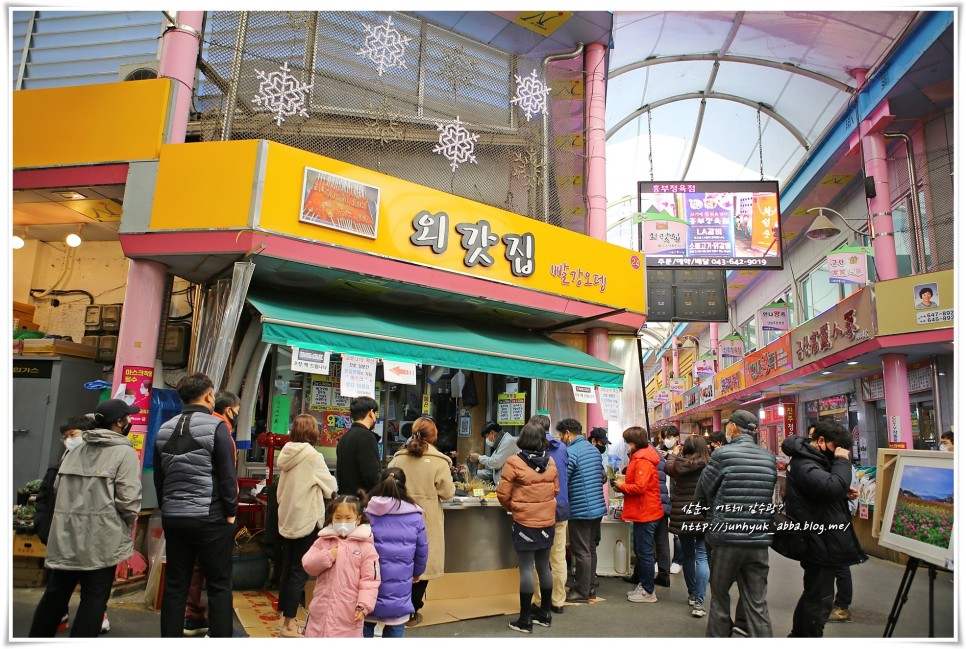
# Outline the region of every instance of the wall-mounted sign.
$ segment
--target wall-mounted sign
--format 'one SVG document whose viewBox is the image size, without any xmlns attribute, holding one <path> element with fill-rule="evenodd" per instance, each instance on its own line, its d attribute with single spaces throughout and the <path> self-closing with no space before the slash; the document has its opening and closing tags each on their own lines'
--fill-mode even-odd
<svg viewBox="0 0 966 649">
<path fill-rule="evenodd" d="M 699 381 L 709 376 L 713 376 L 715 373 L 714 361 L 710 359 L 706 360 L 696 360 L 693 366 L 693 374 Z"/>
<path fill-rule="evenodd" d="M 654 397 L 656 401 L 662 404 L 669 403 L 673 397 L 673 394 L 671 390 L 666 388 L 657 390 Z"/>
<path fill-rule="evenodd" d="M 750 353 L 744 360 L 745 374 L 745 386 L 749 387 L 766 379 L 771 378 L 791 369 L 792 365 L 791 344 L 790 337 L 785 335 L 758 351 Z"/>
<path fill-rule="evenodd" d="M 342 395 L 350 397 L 368 396 L 375 398 L 375 380 L 377 359 L 343 354 L 340 378 Z"/>
<path fill-rule="evenodd" d="M 520 392 L 518 393 L 502 393 L 498 395 L 497 423 L 503 426 L 521 426 L 526 423 L 525 402 L 525 393 Z"/>
<path fill-rule="evenodd" d="M 777 302 L 768 305 L 759 310 L 757 314 L 760 328 L 764 331 L 788 331 L 790 324 L 789 309 L 789 305 L 783 302 Z"/>
<path fill-rule="evenodd" d="M 910 393 L 928 391 L 933 388 L 933 377 L 931 361 L 926 360 L 907 364 L 907 374 Z M 875 401 L 885 399 L 883 374 L 878 373 L 870 376 L 861 378 L 861 393 L 863 401 Z"/>
<path fill-rule="evenodd" d="M 401 384 L 416 385 L 416 363 L 400 362 L 383 359 L 383 375 L 386 381 Z"/>
<path fill-rule="evenodd" d="M 876 334 L 880 336 L 937 329 L 950 329 L 950 341 L 954 322 L 954 270 L 947 270 L 938 272 L 879 282 L 874 285 L 874 298 L 877 317 Z"/>
<path fill-rule="evenodd" d="M 305 167 L 303 180 L 301 209 L 299 221 L 376 239 L 378 228 L 379 202 L 379 188 L 310 167 Z"/>
<path fill-rule="evenodd" d="M 718 347 L 719 358 L 742 358 L 744 355 L 744 343 L 740 336 L 736 334 L 732 334 L 719 340 Z"/>
<path fill-rule="evenodd" d="M 676 378 L 671 378 L 668 383 L 670 390 L 675 393 L 680 393 L 685 392 L 688 388 L 687 383 L 687 379 L 682 377 Z"/>
<path fill-rule="evenodd" d="M 700 405 L 703 405 L 715 400 L 715 395 L 714 388 L 715 380 L 713 376 L 703 380 L 700 386 Z"/>
<path fill-rule="evenodd" d="M 621 398 L 622 392 L 619 388 L 597 387 L 598 397 L 602 415 L 606 421 L 620 422 L 621 417 Z"/>
<path fill-rule="evenodd" d="M 677 396 L 671 403 L 671 415 L 673 416 L 681 413 L 684 409 L 684 401 L 683 396 Z"/>
<path fill-rule="evenodd" d="M 463 411 L 459 418 L 458 437 L 470 437 L 472 434 L 472 418 L 469 412 Z"/>
<path fill-rule="evenodd" d="M 794 369 L 803 366 L 849 348 L 854 345 L 872 338 L 872 319 L 871 290 L 867 287 L 843 300 L 827 311 L 798 327 L 790 332 Z"/>
<path fill-rule="evenodd" d="M 650 267 L 782 268 L 782 244 L 777 181 L 763 181 L 653 182 L 639 182 L 638 210 L 643 216 L 644 245 L 646 264 Z"/>
<path fill-rule="evenodd" d="M 124 366 L 122 373 L 122 382 L 124 386 L 124 393 L 120 398 L 128 405 L 133 405 L 139 407 L 139 412 L 130 416 L 132 425 L 147 425 L 151 399 L 154 367 Z"/>
<path fill-rule="evenodd" d="M 687 391 L 682 397 L 683 399 L 684 409 L 687 410 L 693 408 L 699 405 L 700 401 L 700 393 L 701 389 L 699 385 Z"/>
<path fill-rule="evenodd" d="M 715 383 L 715 392 L 716 398 L 721 398 L 744 388 L 744 363 L 740 361 L 730 367 L 720 372 L 714 377 Z"/>
<path fill-rule="evenodd" d="M 868 246 L 844 246 L 826 255 L 830 283 L 844 283 L 864 285 L 868 283 L 868 260 L 873 254 L 873 249 Z"/>
</svg>

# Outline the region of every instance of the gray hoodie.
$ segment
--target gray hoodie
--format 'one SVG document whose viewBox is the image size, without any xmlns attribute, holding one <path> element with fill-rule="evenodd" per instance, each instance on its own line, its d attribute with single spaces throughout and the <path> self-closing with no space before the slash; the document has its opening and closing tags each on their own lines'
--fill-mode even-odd
<svg viewBox="0 0 966 649">
<path fill-rule="evenodd" d="M 95 429 L 83 433 L 84 443 L 67 453 L 62 462 L 55 484 L 57 492 L 45 562 L 50 569 L 89 571 L 115 565 L 133 555 L 132 531 L 141 505 L 142 493 L 140 464 L 132 443 L 127 437 L 107 429 Z"/>
</svg>

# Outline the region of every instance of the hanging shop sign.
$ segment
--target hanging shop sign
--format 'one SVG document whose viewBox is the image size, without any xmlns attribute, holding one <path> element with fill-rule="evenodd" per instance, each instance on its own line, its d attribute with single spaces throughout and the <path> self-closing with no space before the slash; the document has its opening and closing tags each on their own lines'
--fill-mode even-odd
<svg viewBox="0 0 966 649">
<path fill-rule="evenodd" d="M 416 385 L 416 363 L 394 361 L 383 359 L 383 374 L 386 381 L 401 384 L 412 385 Z M 460 393 L 456 392 L 457 396 Z"/>
<path fill-rule="evenodd" d="M 675 416 L 683 412 L 684 408 L 684 401 L 683 396 L 677 396 L 671 403 L 671 416 Z"/>
<path fill-rule="evenodd" d="M 328 351 L 319 351 L 292 346 L 291 370 L 295 372 L 305 372 L 317 374 L 328 374 L 331 353 Z"/>
<path fill-rule="evenodd" d="M 375 380 L 377 359 L 365 357 L 343 354 L 340 378 L 342 394 L 351 397 L 357 397 L 364 396 L 375 397 Z"/>
<path fill-rule="evenodd" d="M 715 393 L 714 389 L 715 381 L 713 376 L 704 380 L 700 385 L 700 405 L 703 405 L 715 400 Z"/>
<path fill-rule="evenodd" d="M 598 387 L 598 401 L 600 405 L 602 415 L 606 421 L 620 422 L 621 417 L 621 397 L 622 391 L 618 388 Z"/>
<path fill-rule="evenodd" d="M 701 387 L 697 386 L 687 391 L 682 397 L 685 411 L 698 406 L 700 402 L 700 397 Z"/>
<path fill-rule="evenodd" d="M 876 328 L 877 336 L 950 328 L 954 326 L 954 270 L 947 270 L 892 280 L 877 282 L 874 286 L 874 296 L 877 319 Z"/>
<path fill-rule="evenodd" d="M 730 367 L 720 372 L 714 377 L 715 383 L 715 392 L 716 398 L 720 398 L 738 391 L 744 388 L 744 362 L 740 361 Z"/>
<path fill-rule="evenodd" d="M 732 334 L 719 340 L 718 347 L 719 358 L 742 358 L 744 355 L 744 343 L 740 336 L 736 334 Z"/>
<path fill-rule="evenodd" d="M 920 392 L 928 391 L 933 389 L 933 377 L 931 361 L 926 360 L 907 364 L 907 375 L 910 394 Z M 876 401 L 885 399 L 883 376 L 880 372 L 861 379 L 861 393 L 864 401 Z"/>
<path fill-rule="evenodd" d="M 688 389 L 687 382 L 686 378 L 679 377 L 670 379 L 668 383 L 670 388 L 672 392 L 677 393 L 682 393 Z"/>
<path fill-rule="evenodd" d="M 662 404 L 669 403 L 673 397 L 673 392 L 669 389 L 666 388 L 657 390 L 654 397 L 656 401 Z"/>
<path fill-rule="evenodd" d="M 854 345 L 872 338 L 872 309 L 870 288 L 866 287 L 836 305 L 817 317 L 790 331 L 793 368 L 798 368 L 849 348 Z"/>
<path fill-rule="evenodd" d="M 693 368 L 693 373 L 696 380 L 700 381 L 707 377 L 715 375 L 714 359 L 702 359 L 695 362 Z"/>
<path fill-rule="evenodd" d="M 758 320 L 760 328 L 764 331 L 786 331 L 789 329 L 790 321 L 789 313 L 790 309 L 789 305 L 782 301 L 767 305 L 757 312 Z"/>
<path fill-rule="evenodd" d="M 868 260 L 873 254 L 873 249 L 868 246 L 844 246 L 826 255 L 830 283 L 840 283 L 864 285 L 868 283 Z"/>
<path fill-rule="evenodd" d="M 766 379 L 782 374 L 792 368 L 792 356 L 789 336 L 785 335 L 758 351 L 750 353 L 744 360 L 745 374 L 745 387 L 749 387 Z"/>
<path fill-rule="evenodd" d="M 579 403 L 596 403 L 596 396 L 594 386 L 590 385 L 571 384 L 575 401 Z"/>
<path fill-rule="evenodd" d="M 498 395 L 497 423 L 503 426 L 521 426 L 526 423 L 525 400 L 525 393 L 521 392 L 515 393 L 502 393 Z"/>
</svg>

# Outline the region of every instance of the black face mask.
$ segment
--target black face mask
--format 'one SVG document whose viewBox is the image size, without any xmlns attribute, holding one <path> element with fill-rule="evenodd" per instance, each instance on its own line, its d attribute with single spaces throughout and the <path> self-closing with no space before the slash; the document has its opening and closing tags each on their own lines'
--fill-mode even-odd
<svg viewBox="0 0 966 649">
<path fill-rule="evenodd" d="M 121 431 L 121 435 L 127 436 L 129 433 L 132 427 L 132 422 L 128 421 L 123 427 Z"/>
<path fill-rule="evenodd" d="M 604 454 L 606 450 L 606 446 L 600 446 L 594 445 L 598 447 L 597 448 L 600 454 Z"/>
</svg>

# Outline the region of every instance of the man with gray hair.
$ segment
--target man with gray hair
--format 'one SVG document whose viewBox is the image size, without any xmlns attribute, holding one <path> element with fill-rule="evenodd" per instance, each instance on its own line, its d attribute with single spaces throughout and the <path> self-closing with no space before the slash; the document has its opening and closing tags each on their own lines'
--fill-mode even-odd
<svg viewBox="0 0 966 649">
<path fill-rule="evenodd" d="M 776 458 L 757 444 L 758 418 L 748 411 L 736 409 L 727 421 L 725 432 L 729 442 L 711 455 L 710 463 L 703 471 L 695 490 L 695 503 L 708 507 L 706 541 L 714 547 L 714 562 L 710 582 L 712 594 L 706 637 L 731 637 L 734 627 L 730 614 L 730 587 L 737 581 L 739 594 L 739 608 L 743 609 L 747 626 L 743 631 L 753 637 L 773 637 L 766 599 L 769 564 L 768 553 L 772 538 L 770 527 L 774 489 L 777 479 Z"/>
</svg>

